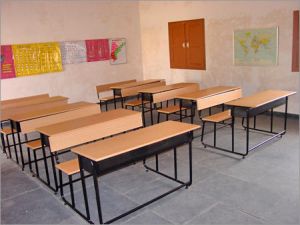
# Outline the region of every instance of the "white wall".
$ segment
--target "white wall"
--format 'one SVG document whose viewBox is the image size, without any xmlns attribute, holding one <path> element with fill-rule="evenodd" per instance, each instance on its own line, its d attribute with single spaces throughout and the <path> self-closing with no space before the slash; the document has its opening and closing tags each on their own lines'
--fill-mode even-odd
<svg viewBox="0 0 300 225">
<path fill-rule="evenodd" d="M 125 37 L 127 40 L 127 56 L 128 64 L 110 66 L 109 61 L 92 62 L 79 64 L 65 65 L 63 73 L 51 73 L 20 78 L 1 80 L 1 99 L 6 99 L 37 94 L 46 92 L 52 95 L 62 95 L 70 97 L 70 102 L 84 100 L 93 102 L 97 102 L 95 86 L 99 84 L 118 81 L 128 79 L 142 79 L 142 66 L 139 23 L 139 9 L 138 2 L 134 1 L 95 1 L 81 0 L 77 1 L 59 0 L 28 1 L 26 0 L 1 1 L 1 44 L 17 44 L 41 42 L 56 41 L 81 40 L 89 39 Z"/>
<path fill-rule="evenodd" d="M 299 73 L 291 73 L 292 24 L 292 11 L 299 8 L 299 0 L 287 1 L 227 1 L 140 1 L 140 16 L 143 64 L 144 78 L 160 78 L 164 77 L 170 83 L 182 81 L 198 81 L 203 88 L 218 85 L 238 85 L 242 87 L 244 95 L 248 95 L 264 89 L 281 89 L 299 91 Z M 207 67 L 206 71 L 190 70 L 170 69 L 169 64 L 168 22 L 182 20 L 197 19 L 199 18 L 205 18 L 206 40 L 206 59 Z M 273 27 L 271 26 L 279 26 L 279 62 L 277 66 L 233 66 L 233 31 L 236 29 Z M 289 112 L 299 114 L 299 94 L 290 98 L 289 107 Z"/>
</svg>

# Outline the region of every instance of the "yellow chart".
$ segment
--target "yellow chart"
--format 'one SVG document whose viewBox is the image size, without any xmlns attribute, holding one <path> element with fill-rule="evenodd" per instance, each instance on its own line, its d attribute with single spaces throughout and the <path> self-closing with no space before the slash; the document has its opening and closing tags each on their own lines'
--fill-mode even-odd
<svg viewBox="0 0 300 225">
<path fill-rule="evenodd" d="M 60 47 L 58 42 L 50 42 L 46 43 L 22 44 L 12 45 L 15 67 L 16 77 L 45 73 L 54 72 L 58 72 L 63 71 L 61 54 Z"/>
</svg>

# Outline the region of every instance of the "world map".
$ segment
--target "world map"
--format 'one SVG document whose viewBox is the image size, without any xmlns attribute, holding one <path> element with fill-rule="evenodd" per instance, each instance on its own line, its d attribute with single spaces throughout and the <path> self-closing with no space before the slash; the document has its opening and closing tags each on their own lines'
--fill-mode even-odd
<svg viewBox="0 0 300 225">
<path fill-rule="evenodd" d="M 234 60 L 236 65 L 273 65 L 277 63 L 277 27 L 273 28 L 258 29 L 244 30 L 239 30 L 234 32 Z"/>
</svg>

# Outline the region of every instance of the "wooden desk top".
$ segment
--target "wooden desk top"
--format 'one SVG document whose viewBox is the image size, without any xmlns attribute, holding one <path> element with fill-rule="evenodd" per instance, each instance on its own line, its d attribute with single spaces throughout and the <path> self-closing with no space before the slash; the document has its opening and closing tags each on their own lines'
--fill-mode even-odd
<svg viewBox="0 0 300 225">
<path fill-rule="evenodd" d="M 37 131 L 50 137 L 52 135 L 58 134 L 60 133 L 69 131 L 84 127 L 98 123 L 102 123 L 111 120 L 119 118 L 121 116 L 128 116 L 136 114 L 140 114 L 140 112 L 130 110 L 122 109 L 115 109 L 117 110 L 113 110 L 105 112 L 104 112 L 89 116 L 67 121 L 65 122 L 57 123 L 52 125 L 41 127 L 36 129 Z"/>
<path fill-rule="evenodd" d="M 75 110 L 79 108 L 88 106 L 93 105 L 96 103 L 81 102 L 77 102 L 77 103 L 68 104 L 44 109 L 36 110 L 35 111 L 34 106 L 32 111 L 25 113 L 18 114 L 11 117 L 11 120 L 18 122 L 47 116 L 65 112 Z"/>
<path fill-rule="evenodd" d="M 154 83 L 162 81 L 162 79 L 150 79 L 146 80 L 133 82 L 127 83 L 129 84 L 125 84 L 113 86 L 112 85 L 111 89 L 122 89 L 129 88 L 133 87 L 140 86 L 147 84 Z"/>
<path fill-rule="evenodd" d="M 225 103 L 227 105 L 242 107 L 253 108 L 258 107 L 262 105 L 266 104 L 279 99 L 282 98 L 295 94 L 297 92 L 292 91 L 276 90 L 265 90 L 267 91 L 263 91 L 250 96 L 245 97 L 235 100 Z"/>
<path fill-rule="evenodd" d="M 3 100 L 0 102 L 1 103 L 1 107 L 3 108 L 10 107 L 14 107 L 14 105 L 19 103 L 21 102 L 32 101 L 34 99 L 44 99 L 49 98 L 49 94 L 39 94 L 41 95 L 37 95 L 24 97 L 11 99 Z"/>
<path fill-rule="evenodd" d="M 152 94 L 159 93 L 172 90 L 181 88 L 186 87 L 190 85 L 194 84 L 196 83 L 176 83 L 174 84 L 163 86 L 156 87 L 144 89 L 138 92 L 143 93 L 147 93 Z"/>
<path fill-rule="evenodd" d="M 183 123 L 175 121 L 166 121 L 158 124 L 119 135 L 89 144 L 78 147 L 72 149 L 72 152 L 98 162 L 102 160 L 122 154 L 160 141 L 182 134 L 183 134 L 197 129 L 201 127 L 198 125 Z"/>
<path fill-rule="evenodd" d="M 68 99 L 67 97 L 61 96 L 55 96 L 51 97 L 41 97 L 37 98 L 29 99 L 25 101 L 21 101 L 6 105 L 7 106 L 2 107 L 2 110 L 6 109 L 10 109 L 15 108 L 26 106 L 39 104 L 44 103 L 58 101 Z"/>
<path fill-rule="evenodd" d="M 194 92 L 189 93 L 177 96 L 176 97 L 181 99 L 192 100 L 196 101 L 197 100 L 202 98 L 206 98 L 211 96 L 223 93 L 235 90 L 240 89 L 240 87 L 230 86 L 214 86 L 216 87 L 212 87 Z"/>
</svg>

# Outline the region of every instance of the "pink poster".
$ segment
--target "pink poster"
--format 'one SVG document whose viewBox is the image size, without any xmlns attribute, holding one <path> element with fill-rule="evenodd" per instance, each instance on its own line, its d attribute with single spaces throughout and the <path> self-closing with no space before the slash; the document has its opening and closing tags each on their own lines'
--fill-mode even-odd
<svg viewBox="0 0 300 225">
<path fill-rule="evenodd" d="M 108 60 L 110 59 L 109 52 L 109 40 L 107 39 L 99 39 L 95 40 L 86 40 L 87 59 L 88 62 L 97 61 Z"/>
<path fill-rule="evenodd" d="M 14 62 L 13 57 L 12 49 L 11 45 L 2 45 L 1 48 L 1 79 L 14 78 L 16 77 L 15 72 Z"/>
</svg>

